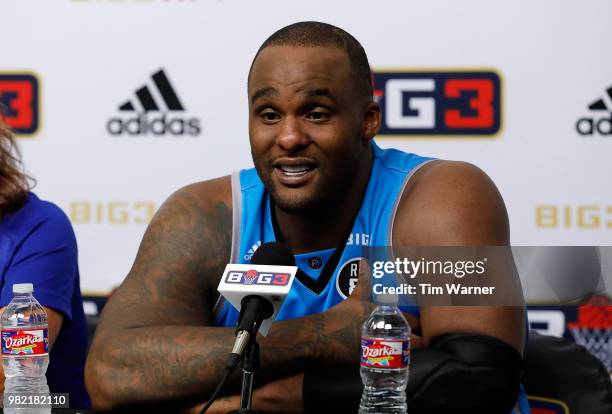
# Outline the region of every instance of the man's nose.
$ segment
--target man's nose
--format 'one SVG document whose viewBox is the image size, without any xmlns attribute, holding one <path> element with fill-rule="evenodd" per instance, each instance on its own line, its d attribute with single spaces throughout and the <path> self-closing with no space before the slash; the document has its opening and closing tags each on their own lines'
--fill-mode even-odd
<svg viewBox="0 0 612 414">
<path fill-rule="evenodd" d="M 293 116 L 288 116 L 283 119 L 277 138 L 277 144 L 286 151 L 292 152 L 303 148 L 308 145 L 308 139 L 307 135 L 303 130 L 297 117 Z"/>
</svg>

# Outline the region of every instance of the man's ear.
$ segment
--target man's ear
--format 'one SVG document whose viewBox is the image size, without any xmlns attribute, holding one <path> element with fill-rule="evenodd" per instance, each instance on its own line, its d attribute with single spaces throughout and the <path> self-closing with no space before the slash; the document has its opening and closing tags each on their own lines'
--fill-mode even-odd
<svg viewBox="0 0 612 414">
<path fill-rule="evenodd" d="M 364 140 L 369 142 L 372 139 L 378 134 L 380 128 L 381 122 L 381 110 L 379 104 L 373 101 L 367 103 L 364 111 L 363 128 L 363 134 Z"/>
</svg>

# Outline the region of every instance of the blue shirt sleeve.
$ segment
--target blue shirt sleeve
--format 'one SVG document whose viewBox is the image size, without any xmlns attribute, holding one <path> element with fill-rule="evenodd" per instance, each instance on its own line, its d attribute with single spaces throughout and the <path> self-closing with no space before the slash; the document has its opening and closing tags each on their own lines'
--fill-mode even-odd
<svg viewBox="0 0 612 414">
<path fill-rule="evenodd" d="M 0 306 L 5 306 L 13 299 L 12 286 L 17 283 L 34 283 L 34 297 L 43 305 L 59 312 L 70 321 L 72 320 L 71 300 L 78 273 L 77 250 L 76 241 L 72 227 L 67 217 L 58 207 L 50 203 L 38 201 L 36 214 L 23 215 L 19 214 L 13 219 L 23 219 L 27 225 L 21 225 L 12 257 L 4 275 L 4 279 L 0 295 Z"/>
</svg>

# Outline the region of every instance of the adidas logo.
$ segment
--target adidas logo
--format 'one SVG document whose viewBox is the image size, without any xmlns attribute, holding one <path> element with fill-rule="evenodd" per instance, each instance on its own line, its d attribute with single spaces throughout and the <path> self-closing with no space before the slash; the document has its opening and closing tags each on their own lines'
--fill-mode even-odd
<svg viewBox="0 0 612 414">
<path fill-rule="evenodd" d="M 585 136 L 592 136 L 597 134 L 609 136 L 612 136 L 612 86 L 606 89 L 607 97 L 601 98 L 588 105 L 588 109 L 599 114 L 601 113 L 602 117 L 584 117 L 579 119 L 576 124 L 576 129 L 579 134 Z M 602 112 L 608 112 L 606 114 Z"/>
<path fill-rule="evenodd" d="M 106 127 L 109 134 L 116 136 L 125 134 L 133 136 L 153 135 L 158 136 L 170 135 L 177 136 L 183 136 L 187 135 L 195 136 L 201 133 L 200 120 L 196 118 L 173 116 L 173 113 L 186 111 L 163 69 L 160 69 L 151 76 L 153 85 L 144 85 L 135 91 L 135 99 L 129 100 L 121 104 L 117 109 L 126 116 L 113 117 L 107 122 Z"/>
<path fill-rule="evenodd" d="M 247 252 L 244 256 L 244 260 L 246 261 L 250 261 L 252 257 L 256 250 L 260 247 L 262 243 L 261 240 L 260 240 L 250 247 Z"/>
</svg>

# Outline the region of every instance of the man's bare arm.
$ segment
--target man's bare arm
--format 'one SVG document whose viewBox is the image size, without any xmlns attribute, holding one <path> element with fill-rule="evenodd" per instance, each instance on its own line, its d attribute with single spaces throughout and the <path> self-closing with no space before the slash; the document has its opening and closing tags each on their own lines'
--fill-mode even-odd
<svg viewBox="0 0 612 414">
<path fill-rule="evenodd" d="M 223 180 L 185 187 L 169 198 L 156 215 L 145 234 L 134 264 L 127 277 L 105 306 L 88 358 L 85 373 L 87 386 L 95 407 L 102 409 L 112 408 L 124 403 L 180 399 L 198 392 L 207 393 L 203 378 L 215 376 L 222 372 L 216 364 L 210 364 L 207 355 L 222 354 L 224 336 L 228 341 L 232 333 L 219 331 L 213 336 L 203 327 L 212 323 L 212 280 L 228 260 L 231 231 L 231 210 L 226 201 Z M 209 200 L 201 193 L 205 190 L 210 193 Z"/>
<path fill-rule="evenodd" d="M 438 161 L 422 168 L 413 178 L 403 194 L 394 229 L 394 246 L 489 246 L 509 244 L 509 225 L 504 202 L 492 181 L 482 171 L 470 164 L 458 162 Z M 426 347 L 435 336 L 453 332 L 473 333 L 493 336 L 511 345 L 518 351 L 522 351 L 525 335 L 524 309 L 520 307 L 436 307 L 421 307 L 421 322 L 423 337 Z"/>
<path fill-rule="evenodd" d="M 88 359 L 86 369 L 86 383 L 95 408 L 104 410 L 133 405 L 164 403 L 188 405 L 208 398 L 222 376 L 227 357 L 234 339 L 233 329 L 213 327 L 212 307 L 216 299 L 216 288 L 224 267 L 229 259 L 231 239 L 231 218 L 229 179 L 225 178 L 183 189 L 171 197 L 161 208 L 148 228 L 131 271 L 105 307 Z M 353 326 L 346 321 L 363 319 L 370 308 L 359 300 L 353 300 L 326 313 L 275 324 L 268 336 L 260 341 L 262 358 L 261 379 L 270 379 L 298 372 L 312 359 L 336 363 L 358 358 L 358 323 Z"/>
</svg>

